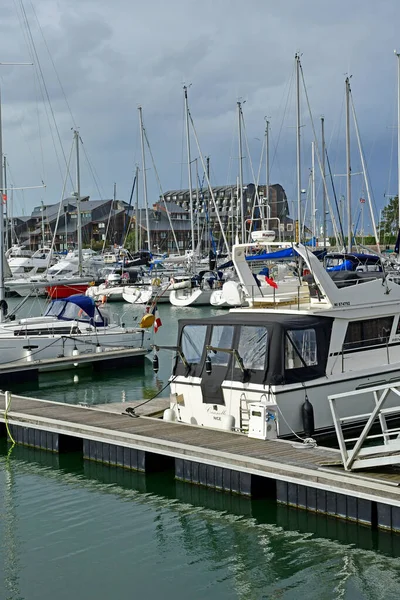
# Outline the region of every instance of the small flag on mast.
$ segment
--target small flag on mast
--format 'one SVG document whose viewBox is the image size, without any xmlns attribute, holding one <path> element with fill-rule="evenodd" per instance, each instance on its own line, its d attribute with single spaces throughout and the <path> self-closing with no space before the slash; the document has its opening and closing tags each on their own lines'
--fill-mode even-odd
<svg viewBox="0 0 400 600">
<path fill-rule="evenodd" d="M 152 309 L 151 312 L 154 316 L 155 317 L 154 326 L 154 333 L 157 333 L 158 329 L 162 326 L 162 323 L 158 312 L 157 305 L 158 304 L 155 304 Z"/>
</svg>

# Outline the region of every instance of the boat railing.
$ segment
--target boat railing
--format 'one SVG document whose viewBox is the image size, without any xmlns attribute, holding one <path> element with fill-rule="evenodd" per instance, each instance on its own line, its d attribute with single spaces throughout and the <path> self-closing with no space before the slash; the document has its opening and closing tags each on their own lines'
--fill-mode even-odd
<svg viewBox="0 0 400 600">
<path fill-rule="evenodd" d="M 349 341 L 343 343 L 340 354 L 342 363 L 342 372 L 345 372 L 345 359 L 350 357 L 354 351 L 361 350 L 365 351 L 366 348 L 370 350 L 385 349 L 386 355 L 387 364 L 390 364 L 390 335 L 388 334 L 379 337 L 363 338 L 355 342 Z"/>
<path fill-rule="evenodd" d="M 333 279 L 333 281 L 338 288 L 340 289 L 344 287 L 348 287 L 361 284 L 368 283 L 377 279 L 383 279 L 382 272 L 376 272 L 376 275 L 369 275 L 365 277 L 357 277 L 340 280 L 341 279 Z M 339 271 L 335 273 L 345 273 L 345 271 Z"/>
<path fill-rule="evenodd" d="M 395 381 L 383 385 L 369 386 L 362 386 L 351 392 L 329 395 L 328 399 L 345 471 L 400 464 L 400 427 L 396 426 L 400 421 L 400 377 Z M 350 414 L 354 403 L 371 409 L 362 413 Z M 353 431 L 361 428 L 361 434 L 356 437 L 345 437 L 345 431 Z"/>
<path fill-rule="evenodd" d="M 250 302 L 253 307 L 262 308 L 269 308 L 273 307 L 276 308 L 283 307 L 293 309 L 301 310 L 304 304 L 310 302 L 310 293 L 307 285 L 300 285 L 294 286 L 289 290 L 279 290 L 279 282 L 277 288 L 272 286 L 268 288 L 265 286 L 259 287 L 258 285 L 246 286 L 247 292 L 250 292 Z"/>
</svg>

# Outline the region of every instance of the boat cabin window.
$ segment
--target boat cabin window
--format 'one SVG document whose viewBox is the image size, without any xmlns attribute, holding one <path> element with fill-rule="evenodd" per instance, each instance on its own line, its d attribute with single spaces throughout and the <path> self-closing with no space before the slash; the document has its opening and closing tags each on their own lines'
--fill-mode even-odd
<svg viewBox="0 0 400 600">
<path fill-rule="evenodd" d="M 223 349 L 232 349 L 232 343 L 234 330 L 234 326 L 218 325 L 213 327 L 210 346 L 217 347 Z M 227 366 L 230 358 L 230 353 L 218 351 L 214 352 L 212 350 L 209 354 L 210 356 L 212 365 Z"/>
<path fill-rule="evenodd" d="M 242 359 L 244 368 L 254 370 L 264 370 L 267 356 L 268 340 L 268 332 L 265 327 L 251 326 L 241 326 L 238 348 L 238 353 Z"/>
<path fill-rule="evenodd" d="M 394 318 L 393 316 L 349 322 L 343 347 L 344 352 L 367 347 L 386 345 L 389 341 L 391 331 Z"/>
<path fill-rule="evenodd" d="M 181 342 L 182 352 L 187 361 L 192 364 L 199 364 L 204 348 L 207 329 L 207 325 L 187 325 L 183 328 L 182 333 Z"/>
<path fill-rule="evenodd" d="M 318 365 L 316 331 L 312 328 L 307 329 L 293 330 L 287 330 L 285 342 L 285 369 L 293 369 Z"/>
<path fill-rule="evenodd" d="M 327 270 L 335 268 L 337 269 L 346 270 L 353 270 L 353 266 L 351 261 L 349 260 L 345 260 L 344 257 L 326 257 L 325 262 L 325 266 Z"/>
<path fill-rule="evenodd" d="M 25 267 L 23 268 L 24 272 L 24 273 L 28 273 L 32 271 L 35 268 L 32 266 L 30 267 Z"/>
</svg>

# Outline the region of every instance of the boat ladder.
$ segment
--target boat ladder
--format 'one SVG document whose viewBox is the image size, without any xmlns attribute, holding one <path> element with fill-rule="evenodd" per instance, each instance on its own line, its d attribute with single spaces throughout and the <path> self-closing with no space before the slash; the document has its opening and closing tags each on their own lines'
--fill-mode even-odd
<svg viewBox="0 0 400 600">
<path fill-rule="evenodd" d="M 247 433 L 249 430 L 249 426 L 250 414 L 248 406 L 248 402 L 244 393 L 242 393 L 240 399 L 240 431 Z"/>
</svg>

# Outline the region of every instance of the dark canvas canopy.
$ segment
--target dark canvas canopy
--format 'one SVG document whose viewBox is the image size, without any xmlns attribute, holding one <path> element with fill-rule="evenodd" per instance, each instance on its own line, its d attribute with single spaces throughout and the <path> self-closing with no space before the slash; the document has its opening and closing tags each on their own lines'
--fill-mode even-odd
<svg viewBox="0 0 400 600">
<path fill-rule="evenodd" d="M 239 311 L 220 316 L 200 319 L 185 319 L 179 321 L 178 344 L 184 355 L 186 347 L 189 355 L 192 346 L 197 346 L 197 358 L 185 357 L 190 366 L 189 370 L 177 356 L 174 373 L 202 378 L 203 397 L 207 395 L 214 404 L 222 395 L 218 390 L 223 380 L 249 381 L 260 384 L 281 384 L 307 381 L 325 375 L 333 318 L 299 314 L 267 313 Z M 302 338 L 304 331 L 313 342 L 313 360 L 304 359 L 302 355 L 303 348 L 295 341 Z M 224 350 L 210 350 L 207 346 L 212 347 L 213 333 L 217 328 L 221 343 L 216 345 Z M 210 375 L 206 373 L 206 356 L 213 362 Z M 297 360 L 292 360 L 292 364 L 288 365 L 288 347 Z M 253 333 L 251 337 L 244 335 L 245 327 Z M 215 360 L 218 354 L 225 355 L 225 359 Z M 228 348 L 223 338 L 231 340 Z M 253 365 L 255 355 L 258 363 Z M 244 345 L 242 339 L 249 340 Z M 223 334 L 229 330 L 229 336 Z M 228 349 L 237 351 L 229 353 Z M 240 365 L 241 358 L 244 364 Z"/>
<path fill-rule="evenodd" d="M 85 295 L 77 294 L 64 299 L 56 299 L 51 302 L 46 311 L 45 316 L 53 316 L 60 320 L 88 322 L 97 327 L 103 327 L 107 325 L 107 320 L 100 312 L 93 299 Z"/>
</svg>

